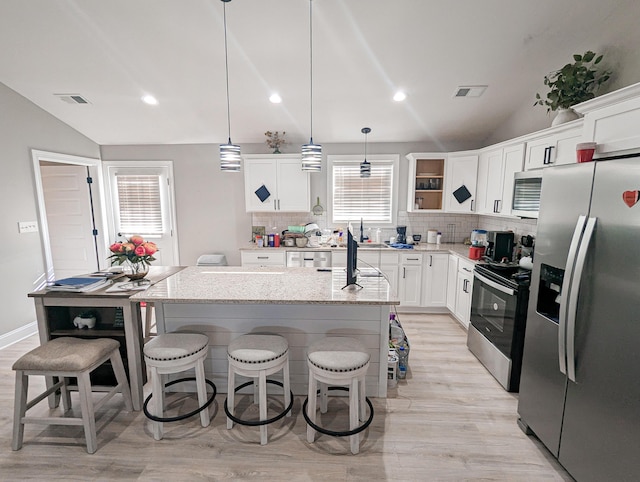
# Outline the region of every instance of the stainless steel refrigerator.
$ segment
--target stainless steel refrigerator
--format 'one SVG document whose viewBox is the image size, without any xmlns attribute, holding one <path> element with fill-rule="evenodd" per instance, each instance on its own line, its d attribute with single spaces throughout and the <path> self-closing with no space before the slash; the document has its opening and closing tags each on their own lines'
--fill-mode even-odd
<svg viewBox="0 0 640 482">
<path fill-rule="evenodd" d="M 537 228 L 536 247 L 528 312 L 518 408 L 521 428 L 532 430 L 576 480 L 640 480 L 640 201 L 640 156 L 548 168 L 543 173 L 541 203 Z"/>
</svg>

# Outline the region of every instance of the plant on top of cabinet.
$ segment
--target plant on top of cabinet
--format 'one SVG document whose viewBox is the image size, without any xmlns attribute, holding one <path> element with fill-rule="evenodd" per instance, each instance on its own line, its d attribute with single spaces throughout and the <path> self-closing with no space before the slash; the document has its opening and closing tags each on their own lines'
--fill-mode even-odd
<svg viewBox="0 0 640 482">
<path fill-rule="evenodd" d="M 272 132 L 268 131 L 264 133 L 267 138 L 266 143 L 270 149 L 274 149 L 273 154 L 280 154 L 281 152 L 279 149 L 279 147 L 287 143 L 283 136 L 287 133 L 284 130 L 280 136 L 279 131 Z"/>
<path fill-rule="evenodd" d="M 581 55 L 577 53 L 573 55 L 574 62 L 567 64 L 560 69 L 550 73 L 544 77 L 544 84 L 550 88 L 545 100 L 537 92 L 535 105 L 547 106 L 547 112 L 556 111 L 561 111 L 569 109 L 574 105 L 594 98 L 597 89 L 611 77 L 611 70 L 600 70 L 596 67 L 601 61 L 604 55 L 597 55 L 590 50 Z M 572 120 L 578 117 L 574 112 L 574 117 L 566 120 Z"/>
</svg>

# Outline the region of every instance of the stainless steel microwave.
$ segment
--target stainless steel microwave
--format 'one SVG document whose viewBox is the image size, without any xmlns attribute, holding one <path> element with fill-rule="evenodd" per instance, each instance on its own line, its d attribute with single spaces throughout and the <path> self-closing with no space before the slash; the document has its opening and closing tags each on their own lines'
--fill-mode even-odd
<svg viewBox="0 0 640 482">
<path fill-rule="evenodd" d="M 512 210 L 512 215 L 528 218 L 538 218 L 538 214 L 540 205 L 540 197 L 542 185 L 542 169 L 529 171 L 517 172 L 514 176 L 514 186 Z"/>
</svg>

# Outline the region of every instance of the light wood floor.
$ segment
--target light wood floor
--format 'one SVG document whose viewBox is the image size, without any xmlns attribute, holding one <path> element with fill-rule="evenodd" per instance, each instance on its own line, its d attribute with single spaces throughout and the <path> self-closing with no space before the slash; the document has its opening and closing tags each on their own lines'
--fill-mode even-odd
<svg viewBox="0 0 640 482">
<path fill-rule="evenodd" d="M 517 426 L 517 395 L 506 393 L 466 348 L 466 332 L 448 315 L 400 315 L 411 344 L 409 375 L 385 400 L 373 399 L 376 417 L 362 439 L 360 455 L 350 455 L 348 439 L 320 436 L 312 446 L 306 442 L 306 425 L 301 413 L 301 397 L 296 398 L 291 419 L 284 419 L 269 426 L 269 444 L 260 447 L 258 428 L 237 426 L 227 431 L 223 407 L 224 394 L 217 397 L 210 427 L 202 429 L 198 417 L 165 425 L 165 439 L 154 442 L 143 413 L 119 411 L 121 399 L 115 396 L 98 415 L 98 452 L 87 455 L 81 427 L 26 425 L 24 447 L 15 453 L 10 449 L 14 387 L 13 361 L 38 343 L 35 336 L 0 351 L 0 480 L 7 480 L 255 480 L 388 480 L 419 481 L 446 480 L 573 480 L 538 441 L 523 434 Z M 346 418 L 333 412 L 346 413 L 346 405 L 339 399 L 330 401 L 329 413 L 321 420 L 331 428 L 346 427 Z M 182 393 L 169 396 L 173 414 L 194 409 L 194 400 Z M 280 406 L 279 397 L 273 396 L 271 415 Z M 48 412 L 45 402 L 33 411 Z M 249 405 L 245 413 L 256 411 Z"/>
</svg>

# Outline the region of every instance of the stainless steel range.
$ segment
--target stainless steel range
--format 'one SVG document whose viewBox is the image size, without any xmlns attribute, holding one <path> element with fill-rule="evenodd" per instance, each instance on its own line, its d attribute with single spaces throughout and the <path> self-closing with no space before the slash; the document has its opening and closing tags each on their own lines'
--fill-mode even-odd
<svg viewBox="0 0 640 482">
<path fill-rule="evenodd" d="M 474 280 L 470 321 L 467 344 L 470 350 L 505 389 L 511 392 L 518 392 L 520 377 L 531 273 L 530 271 L 519 267 L 517 263 L 490 263 L 477 263 L 474 272 Z"/>
</svg>

